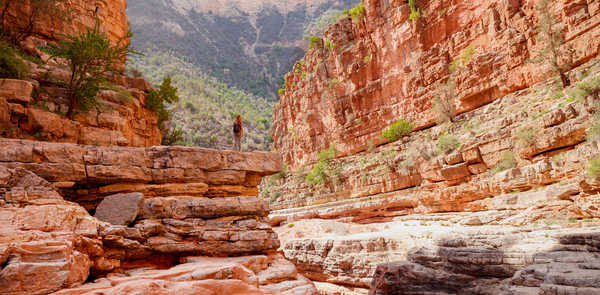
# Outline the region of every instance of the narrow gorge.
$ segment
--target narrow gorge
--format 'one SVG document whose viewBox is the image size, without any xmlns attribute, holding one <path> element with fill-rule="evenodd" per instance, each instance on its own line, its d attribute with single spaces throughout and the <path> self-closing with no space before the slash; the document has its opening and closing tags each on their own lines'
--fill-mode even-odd
<svg viewBox="0 0 600 295">
<path fill-rule="evenodd" d="M 366 0 L 336 17 L 323 35 L 305 41 L 308 51 L 286 76 L 273 114 L 272 151 L 241 152 L 161 144 L 174 135 L 165 122 L 177 105 L 168 105 L 170 85 L 153 86 L 142 77 L 128 76 L 123 58 L 101 74 L 102 87 L 96 87 L 90 108 L 84 109 L 84 100 L 70 117 L 74 59 L 57 58 L 51 48 L 69 36 L 85 36 L 96 25 L 103 36 L 95 48 L 130 41 L 125 0 L 86 1 L 82 0 L 3 0 L 0 38 L 0 153 L 0 295 L 163 295 L 206 294 L 373 295 L 416 294 L 600 295 L 600 1 L 596 0 L 448 0 Z M 28 24 L 44 1 L 69 10 L 71 17 L 58 17 L 49 10 Z M 218 5 L 202 7 L 227 9 L 227 0 Z M 350 1 L 326 2 L 335 8 Z M 159 2 L 189 6 L 185 1 Z"/>
</svg>

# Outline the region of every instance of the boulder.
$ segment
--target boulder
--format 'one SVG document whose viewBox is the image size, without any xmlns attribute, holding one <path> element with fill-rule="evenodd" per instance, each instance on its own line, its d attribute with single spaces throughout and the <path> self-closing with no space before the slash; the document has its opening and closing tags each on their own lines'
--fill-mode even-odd
<svg viewBox="0 0 600 295">
<path fill-rule="evenodd" d="M 5 97 L 8 101 L 20 103 L 27 104 L 31 101 L 32 97 L 33 88 L 33 84 L 30 82 L 22 80 L 6 79 L 0 79 L 0 97 Z"/>
<path fill-rule="evenodd" d="M 125 194 L 119 194 L 108 196 L 103 200 L 97 208 L 94 216 L 100 220 L 116 225 L 129 225 L 135 220 L 141 210 L 143 205 L 144 195 L 140 193 L 129 193 Z"/>
</svg>

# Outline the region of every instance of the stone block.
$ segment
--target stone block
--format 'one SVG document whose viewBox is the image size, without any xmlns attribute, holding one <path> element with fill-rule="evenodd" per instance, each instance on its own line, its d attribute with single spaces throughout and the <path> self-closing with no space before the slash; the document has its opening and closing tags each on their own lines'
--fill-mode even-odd
<svg viewBox="0 0 600 295">
<path fill-rule="evenodd" d="M 27 105 L 32 99 L 33 84 L 30 82 L 22 80 L 8 79 L 0 79 L 0 97 L 4 97 L 7 101 L 19 103 Z"/>
<path fill-rule="evenodd" d="M 141 211 L 143 204 L 144 196 L 140 193 L 130 193 L 126 194 L 118 194 L 105 197 L 104 199 L 96 209 L 94 217 L 95 217 L 102 221 L 108 222 L 114 225 L 128 225 L 132 223 Z"/>
</svg>

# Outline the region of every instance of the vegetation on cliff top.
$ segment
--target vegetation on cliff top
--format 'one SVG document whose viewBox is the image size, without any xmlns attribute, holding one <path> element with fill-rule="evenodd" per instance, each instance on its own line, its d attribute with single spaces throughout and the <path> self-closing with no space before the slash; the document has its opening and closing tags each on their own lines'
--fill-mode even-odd
<svg viewBox="0 0 600 295">
<path fill-rule="evenodd" d="M 24 79 L 29 72 L 29 67 L 20 59 L 17 51 L 12 47 L 4 42 L 0 41 L 0 78 Z"/>
</svg>

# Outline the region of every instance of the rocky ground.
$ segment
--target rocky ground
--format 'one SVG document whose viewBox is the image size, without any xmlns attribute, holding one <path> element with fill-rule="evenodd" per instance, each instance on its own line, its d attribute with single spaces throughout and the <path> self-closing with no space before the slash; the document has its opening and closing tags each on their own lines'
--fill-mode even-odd
<svg viewBox="0 0 600 295">
<path fill-rule="evenodd" d="M 12 295 L 23 294 L 96 294 L 100 292 L 126 294 L 199 294 L 316 294 L 313 284 L 297 272 L 295 266 L 276 253 L 280 243 L 267 221 L 268 205 L 256 196 L 256 186 L 264 176 L 280 170 L 281 163 L 274 153 L 245 153 L 176 147 L 137 148 L 99 147 L 19 140 L 0 139 L 0 218 L 4 225 L 0 230 L 0 294 Z"/>
</svg>

